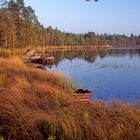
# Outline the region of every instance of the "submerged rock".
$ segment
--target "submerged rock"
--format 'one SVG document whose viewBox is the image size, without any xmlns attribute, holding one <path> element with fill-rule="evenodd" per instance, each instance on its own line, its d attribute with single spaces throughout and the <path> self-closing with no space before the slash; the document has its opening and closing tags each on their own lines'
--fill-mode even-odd
<svg viewBox="0 0 140 140">
<path fill-rule="evenodd" d="M 79 89 L 78 90 L 77 88 L 76 93 L 91 93 L 89 90 Z"/>
<path fill-rule="evenodd" d="M 91 95 L 92 95 L 90 91 L 88 90 L 81 89 L 77 89 L 76 92 L 77 93 L 73 95 L 74 98 L 77 102 L 77 100 L 80 101 L 90 101 Z"/>
</svg>

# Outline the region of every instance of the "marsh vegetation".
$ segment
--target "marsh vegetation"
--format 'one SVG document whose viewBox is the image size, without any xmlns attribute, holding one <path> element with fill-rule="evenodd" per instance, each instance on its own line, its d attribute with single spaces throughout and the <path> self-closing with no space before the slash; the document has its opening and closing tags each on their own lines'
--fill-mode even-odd
<svg viewBox="0 0 140 140">
<path fill-rule="evenodd" d="M 73 87 L 71 83 L 65 76 L 58 73 L 53 73 L 49 71 L 38 69 L 30 68 L 25 65 L 20 58 L 16 56 L 12 56 L 11 58 L 0 58 L 0 84 L 0 138 L 6 140 L 47 140 L 51 139 L 55 140 L 60 139 L 77 140 L 90 139 L 107 140 L 105 139 L 114 140 L 122 140 L 127 139 L 129 140 L 136 139 L 136 140 L 140 139 L 140 114 L 139 103 L 131 104 L 127 104 L 116 102 L 107 103 L 99 101 L 94 101 L 82 102 L 77 100 L 75 101 L 73 97 L 74 92 Z"/>
</svg>

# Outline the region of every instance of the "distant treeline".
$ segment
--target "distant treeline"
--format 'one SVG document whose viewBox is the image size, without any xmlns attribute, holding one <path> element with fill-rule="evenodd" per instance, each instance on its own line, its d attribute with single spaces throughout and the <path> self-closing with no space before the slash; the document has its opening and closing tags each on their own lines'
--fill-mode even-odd
<svg viewBox="0 0 140 140">
<path fill-rule="evenodd" d="M 13 47 L 11 48 L 18 47 L 40 46 L 100 46 L 104 45 L 121 46 L 133 46 L 140 45 L 140 35 L 138 36 L 131 34 L 131 36 L 121 35 L 110 35 L 106 34 L 100 35 L 96 34 L 93 32 L 89 32 L 85 34 L 76 34 L 63 32 L 57 29 L 58 28 L 54 29 L 51 27 L 46 28 L 42 25 L 40 23 L 37 16 L 35 15 L 35 11 L 30 6 L 26 7 L 24 3 L 24 0 L 12 0 L 8 1 L 2 0 L 0 3 L 0 47 Z"/>
</svg>

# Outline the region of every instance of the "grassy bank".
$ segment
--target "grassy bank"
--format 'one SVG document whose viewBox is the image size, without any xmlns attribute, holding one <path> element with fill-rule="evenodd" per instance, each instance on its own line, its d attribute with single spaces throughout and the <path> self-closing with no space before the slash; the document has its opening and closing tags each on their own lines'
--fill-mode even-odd
<svg viewBox="0 0 140 140">
<path fill-rule="evenodd" d="M 98 101 L 83 102 L 75 100 L 72 95 L 74 94 L 73 86 L 68 78 L 64 75 L 56 72 L 52 72 L 44 70 L 39 69 L 35 69 L 27 67 L 19 57 L 15 56 L 12 56 L 4 58 L 0 57 L 0 139 L 11 140 L 78 140 L 140 140 L 140 109 L 136 106 L 130 104 L 118 103 L 114 102 L 110 103 L 106 103 Z"/>
</svg>

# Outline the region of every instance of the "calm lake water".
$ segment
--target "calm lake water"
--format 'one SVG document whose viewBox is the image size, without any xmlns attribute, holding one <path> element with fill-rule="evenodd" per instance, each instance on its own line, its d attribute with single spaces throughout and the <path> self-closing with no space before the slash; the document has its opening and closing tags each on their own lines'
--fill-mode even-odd
<svg viewBox="0 0 140 140">
<path fill-rule="evenodd" d="M 53 70 L 61 71 L 69 75 L 73 81 L 77 89 L 78 88 L 82 88 L 87 89 L 93 91 L 93 98 L 109 101 L 110 100 L 114 100 L 129 101 L 140 100 L 140 49 L 121 49 L 99 50 L 93 50 L 89 49 L 91 50 L 78 50 L 49 52 L 49 56 L 54 56 L 56 59 L 56 63 L 50 68 Z"/>
</svg>

